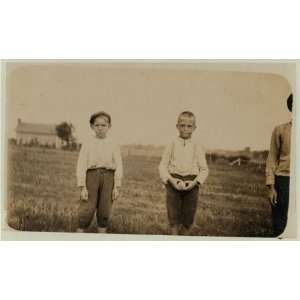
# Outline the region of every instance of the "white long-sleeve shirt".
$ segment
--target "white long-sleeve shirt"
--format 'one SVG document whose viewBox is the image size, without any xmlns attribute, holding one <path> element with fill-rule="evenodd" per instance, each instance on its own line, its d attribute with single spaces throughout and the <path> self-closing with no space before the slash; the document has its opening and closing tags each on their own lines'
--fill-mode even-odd
<svg viewBox="0 0 300 300">
<path fill-rule="evenodd" d="M 88 169 L 103 168 L 115 170 L 114 179 L 114 183 L 116 187 L 120 187 L 123 175 L 123 168 L 120 149 L 119 145 L 110 137 L 102 138 L 92 137 L 83 143 L 79 155 L 77 165 L 77 186 L 86 186 L 86 173 Z"/>
<path fill-rule="evenodd" d="M 171 142 L 171 143 L 167 145 L 163 154 L 159 167 L 159 172 L 161 180 L 166 184 L 172 173 L 184 176 L 189 175 L 197 175 L 196 180 L 202 185 L 206 179 L 208 175 L 208 168 L 205 156 L 201 146 L 193 139 L 183 139 L 178 137 Z"/>
</svg>

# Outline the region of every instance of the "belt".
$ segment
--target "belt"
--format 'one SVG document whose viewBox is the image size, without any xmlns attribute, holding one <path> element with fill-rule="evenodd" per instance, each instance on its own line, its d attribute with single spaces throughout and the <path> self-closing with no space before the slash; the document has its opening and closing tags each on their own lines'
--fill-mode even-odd
<svg viewBox="0 0 300 300">
<path fill-rule="evenodd" d="M 111 169 L 103 167 L 91 167 L 86 170 L 88 171 L 93 171 L 93 170 L 97 171 L 101 171 L 106 172 L 104 171 L 109 172 L 115 172 L 115 170 L 113 169 Z"/>
</svg>

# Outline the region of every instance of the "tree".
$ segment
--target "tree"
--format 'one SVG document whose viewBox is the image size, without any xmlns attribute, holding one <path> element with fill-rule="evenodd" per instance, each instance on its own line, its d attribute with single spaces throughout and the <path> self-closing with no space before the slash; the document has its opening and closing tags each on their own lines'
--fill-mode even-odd
<svg viewBox="0 0 300 300">
<path fill-rule="evenodd" d="M 71 123 L 63 122 L 62 123 L 56 126 L 56 132 L 58 137 L 62 139 L 62 140 L 66 142 L 68 148 L 71 142 L 74 141 L 74 135 L 73 137 L 74 127 Z"/>
<path fill-rule="evenodd" d="M 9 144 L 16 145 L 17 144 L 17 140 L 14 138 L 9 138 Z"/>
</svg>

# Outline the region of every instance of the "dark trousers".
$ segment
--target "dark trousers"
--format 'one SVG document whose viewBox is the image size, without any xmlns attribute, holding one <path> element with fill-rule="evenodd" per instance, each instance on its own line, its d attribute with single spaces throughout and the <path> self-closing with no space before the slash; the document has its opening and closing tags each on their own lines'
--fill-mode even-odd
<svg viewBox="0 0 300 300">
<path fill-rule="evenodd" d="M 199 189 L 198 185 L 189 191 L 179 191 L 175 189 L 170 183 L 167 183 L 166 188 L 167 207 L 168 217 L 169 222 L 170 226 L 178 225 L 182 225 L 188 229 L 193 223 L 197 207 Z M 192 175 L 186 176 L 181 176 L 176 174 L 172 174 L 172 177 L 178 178 L 182 180 L 193 180 L 196 176 Z"/>
<path fill-rule="evenodd" d="M 86 185 L 88 192 L 88 201 L 80 200 L 79 213 L 79 227 L 83 229 L 89 226 L 93 218 L 95 211 L 99 228 L 100 227 L 107 227 L 110 218 L 112 207 L 112 192 L 114 184 L 114 171 L 101 168 L 96 169 L 91 169 L 87 171 L 86 180 Z"/>
<path fill-rule="evenodd" d="M 287 222 L 288 215 L 289 199 L 289 177 L 287 176 L 276 176 L 275 179 L 275 188 L 277 192 L 277 204 L 274 206 L 272 206 L 272 211 L 273 231 L 274 235 L 277 236 L 284 232 Z"/>
</svg>

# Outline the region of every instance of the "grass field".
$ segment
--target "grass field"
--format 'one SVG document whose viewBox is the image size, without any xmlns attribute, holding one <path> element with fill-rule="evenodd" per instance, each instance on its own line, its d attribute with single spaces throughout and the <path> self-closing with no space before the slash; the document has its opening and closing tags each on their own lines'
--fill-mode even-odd
<svg viewBox="0 0 300 300">
<path fill-rule="evenodd" d="M 74 152 L 37 148 L 20 147 L 10 145 L 8 163 L 8 191 L 7 200 L 9 225 L 17 230 L 36 231 L 75 232 L 78 213 L 79 193 L 76 183 L 75 172 L 78 153 Z M 196 219 L 192 235 L 211 236 L 242 236 L 246 237 L 255 236 L 271 236 L 271 226 L 270 209 L 266 196 L 266 189 L 264 185 L 264 175 L 263 170 L 258 170 L 253 166 L 231 166 L 224 164 L 209 164 L 210 174 L 200 194 Z M 113 215 L 109 229 L 111 233 L 143 234 L 168 234 L 165 199 L 165 191 L 159 179 L 157 167 L 159 162 L 158 158 L 124 157 L 124 180 L 120 197 L 114 204 Z M 95 232 L 95 224 L 92 224 L 88 232 Z"/>
</svg>

